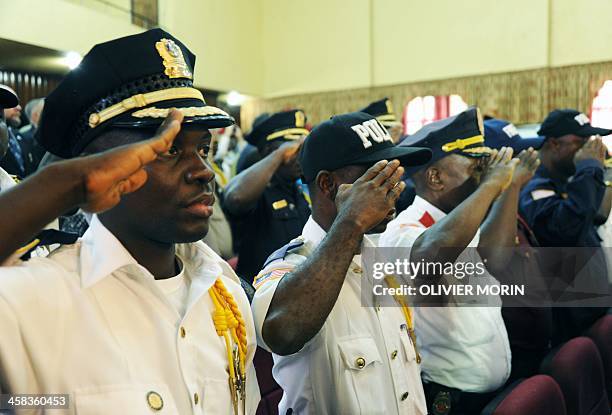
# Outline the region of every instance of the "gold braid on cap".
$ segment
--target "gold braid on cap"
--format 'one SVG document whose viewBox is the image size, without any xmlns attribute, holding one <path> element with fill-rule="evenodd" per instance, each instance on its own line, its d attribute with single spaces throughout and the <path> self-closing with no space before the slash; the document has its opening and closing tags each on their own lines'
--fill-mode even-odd
<svg viewBox="0 0 612 415">
<path fill-rule="evenodd" d="M 137 94 L 125 99 L 118 103 L 96 113 L 92 113 L 89 117 L 89 127 L 94 128 L 106 121 L 131 110 L 145 107 L 151 104 L 163 101 L 179 99 L 196 99 L 205 102 L 202 93 L 197 89 L 190 87 L 178 87 L 154 91 L 142 94 Z"/>
<path fill-rule="evenodd" d="M 484 142 L 484 137 L 481 135 L 477 135 L 472 137 L 462 139 L 458 139 L 452 142 L 447 143 L 442 146 L 442 150 L 446 152 L 450 152 L 456 150 L 464 150 L 467 146 Z"/>
<path fill-rule="evenodd" d="M 216 115 L 230 116 L 225 112 L 218 108 L 210 106 L 203 107 L 190 107 L 174 108 L 186 117 Z M 172 108 L 162 108 L 150 107 L 135 112 L 131 114 L 132 117 L 141 118 L 163 118 L 167 117 Z"/>
</svg>

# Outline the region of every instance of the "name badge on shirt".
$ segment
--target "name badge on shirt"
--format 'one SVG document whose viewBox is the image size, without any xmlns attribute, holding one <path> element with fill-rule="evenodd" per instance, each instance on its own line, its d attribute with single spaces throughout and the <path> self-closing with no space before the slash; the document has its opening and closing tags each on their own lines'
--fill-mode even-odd
<svg viewBox="0 0 612 415">
<path fill-rule="evenodd" d="M 284 199 L 283 199 L 273 202 L 272 206 L 274 210 L 278 210 L 287 207 L 288 205 L 287 201 Z"/>
</svg>

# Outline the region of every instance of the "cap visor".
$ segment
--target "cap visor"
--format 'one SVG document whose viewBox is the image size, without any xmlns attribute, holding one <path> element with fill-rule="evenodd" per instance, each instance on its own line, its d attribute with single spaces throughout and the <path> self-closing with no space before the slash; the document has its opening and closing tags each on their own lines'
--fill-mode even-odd
<svg viewBox="0 0 612 415">
<path fill-rule="evenodd" d="M 364 164 L 375 163 L 381 160 L 389 160 L 398 159 L 402 166 L 419 166 L 428 163 L 432 157 L 432 153 L 430 149 L 421 147 L 403 147 L 393 146 L 379 150 L 361 158 L 351 161 L 351 164 Z"/>
<path fill-rule="evenodd" d="M 11 91 L 5 87 L 0 85 L 0 108 L 7 109 L 16 107 L 19 103 L 18 97 Z"/>
<path fill-rule="evenodd" d="M 184 115 L 183 124 L 192 124 L 200 126 L 206 129 L 222 128 L 235 124 L 235 119 L 222 110 L 216 107 L 204 105 L 203 101 L 192 99 L 177 100 L 165 101 L 156 103 L 151 106 L 133 111 L 131 113 L 120 116 L 110 121 L 114 127 L 137 128 L 148 128 L 155 127 L 161 124 L 173 108 L 181 111 Z"/>
<path fill-rule="evenodd" d="M 545 140 L 545 137 L 537 137 L 533 138 L 522 138 L 515 141 L 511 146 L 513 149 L 515 155 L 526 149 L 530 148 L 530 147 L 536 150 L 540 149 L 543 144 Z"/>
<path fill-rule="evenodd" d="M 596 135 L 605 136 L 612 134 L 612 130 L 608 129 L 594 127 L 592 126 L 584 126 L 578 130 L 576 134 L 577 135 L 583 137 L 588 137 Z"/>
<path fill-rule="evenodd" d="M 489 147 L 485 146 L 480 146 L 482 147 L 477 147 L 466 149 L 458 152 L 456 153 L 467 157 L 476 158 L 487 157 L 491 155 L 493 151 L 494 150 Z"/>
</svg>

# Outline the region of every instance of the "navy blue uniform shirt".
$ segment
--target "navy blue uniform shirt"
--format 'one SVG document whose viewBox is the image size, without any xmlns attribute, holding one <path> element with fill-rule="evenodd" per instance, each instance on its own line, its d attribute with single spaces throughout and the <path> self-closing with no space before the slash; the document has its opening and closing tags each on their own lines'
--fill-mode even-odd
<svg viewBox="0 0 612 415">
<path fill-rule="evenodd" d="M 597 233 L 594 221 L 605 193 L 604 170 L 600 161 L 589 159 L 578 163 L 573 177 L 567 181 L 554 180 L 544 166 L 540 166 L 533 178 L 521 191 L 519 206 L 522 215 L 534 233 L 541 246 L 548 247 L 568 247 L 568 252 L 562 249 L 558 252 L 559 264 L 546 263 L 545 267 L 554 266 L 548 270 L 554 270 L 558 277 L 568 282 L 583 272 L 587 272 L 590 288 L 597 292 L 605 292 L 608 284 L 606 260 L 602 251 L 589 252 L 573 251 L 571 247 L 601 247 L 601 241 Z M 581 334 L 599 318 L 607 312 L 607 307 L 558 307 L 553 309 L 553 346 Z M 587 266 L 583 267 L 567 267 L 563 261 L 564 256 L 579 258 L 576 262 Z"/>
<path fill-rule="evenodd" d="M 593 159 L 588 159 L 577 163 L 575 175 L 567 183 L 552 179 L 545 166 L 540 166 L 531 180 L 522 190 L 520 196 L 520 211 L 542 246 L 551 246 L 570 247 L 574 246 L 591 247 L 601 247 L 601 241 L 597 233 L 594 221 L 605 193 L 604 170 L 601 163 Z"/>
</svg>

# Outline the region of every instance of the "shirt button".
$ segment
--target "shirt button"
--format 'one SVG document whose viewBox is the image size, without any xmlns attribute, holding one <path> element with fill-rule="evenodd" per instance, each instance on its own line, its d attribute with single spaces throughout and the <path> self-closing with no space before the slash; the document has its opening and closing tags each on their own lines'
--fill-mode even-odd
<svg viewBox="0 0 612 415">
<path fill-rule="evenodd" d="M 405 401 L 408 398 L 409 394 L 408 392 L 404 392 L 401 397 L 401 401 Z"/>
<path fill-rule="evenodd" d="M 196 406 L 199 402 L 199 397 L 198 393 L 194 393 L 194 403 Z"/>
<path fill-rule="evenodd" d="M 180 335 L 183 339 L 186 335 L 186 331 L 184 327 L 182 325 L 180 328 Z"/>
<path fill-rule="evenodd" d="M 149 407 L 157 412 L 163 408 L 163 400 L 161 396 L 156 392 L 154 391 L 149 391 L 146 396 Z"/>
<path fill-rule="evenodd" d="M 391 358 L 394 359 L 396 359 L 398 352 L 399 351 L 395 350 L 391 353 Z"/>
<path fill-rule="evenodd" d="M 362 369 L 365 367 L 366 362 L 364 358 L 362 357 L 360 357 L 356 359 L 355 364 L 357 368 Z"/>
</svg>

